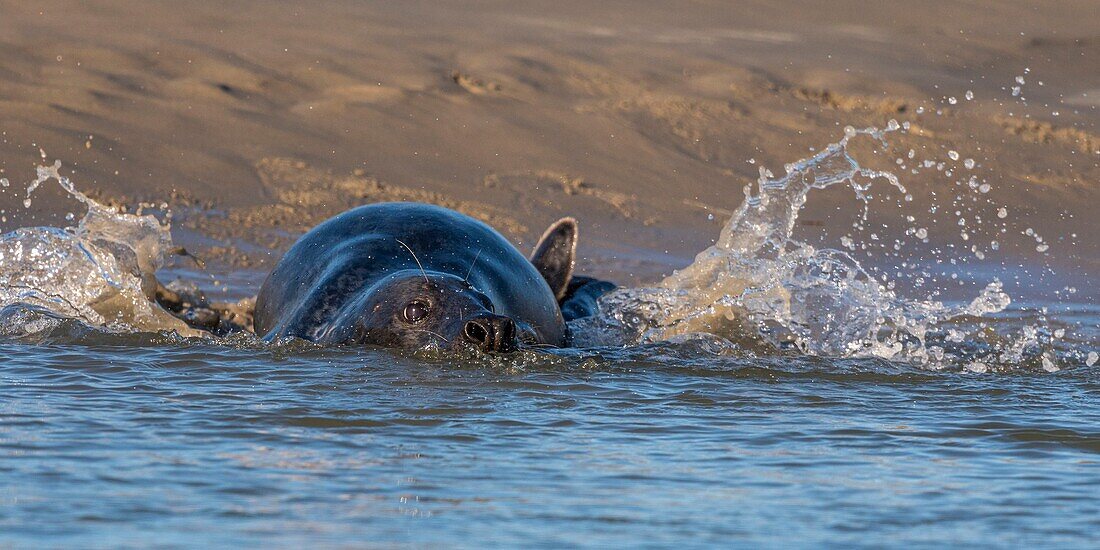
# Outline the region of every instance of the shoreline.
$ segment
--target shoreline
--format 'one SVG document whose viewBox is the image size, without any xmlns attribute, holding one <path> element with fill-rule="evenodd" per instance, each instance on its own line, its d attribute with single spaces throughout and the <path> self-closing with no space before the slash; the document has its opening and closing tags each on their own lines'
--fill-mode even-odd
<svg viewBox="0 0 1100 550">
<path fill-rule="evenodd" d="M 1012 214 L 999 253 L 1009 261 L 1046 264 L 1057 270 L 1096 272 L 1100 262 L 1100 228 L 1089 211 L 1100 195 L 1100 40 L 1089 34 L 1086 1 L 1038 11 L 1018 2 L 986 2 L 966 8 L 939 2 L 918 13 L 894 3 L 863 10 L 849 1 L 824 10 L 791 2 L 765 7 L 711 2 L 628 10 L 615 3 L 592 7 L 570 2 L 548 11 L 534 3 L 449 5 L 374 6 L 336 1 L 322 10 L 293 5 L 246 4 L 229 14 L 214 3 L 151 6 L 122 0 L 85 8 L 49 2 L 31 7 L 4 2 L 0 46 L 0 175 L 16 184 L 29 179 L 42 151 L 62 161 L 78 186 L 100 200 L 123 204 L 168 202 L 178 242 L 213 261 L 221 275 L 235 269 L 267 270 L 298 233 L 346 208 L 381 200 L 420 200 L 457 208 L 491 223 L 525 250 L 548 222 L 568 214 L 581 220 L 580 268 L 628 284 L 651 281 L 686 263 L 711 242 L 763 165 L 775 172 L 841 138 L 844 126 L 885 126 L 890 119 L 913 123 L 910 133 L 891 137 L 892 151 L 865 159 L 880 169 L 912 148 L 920 159 L 948 162 L 949 150 L 976 161 L 972 173 L 993 187 L 969 216 L 990 218 L 1002 207 Z M 861 209 L 848 189 L 815 194 L 800 217 L 799 235 L 834 245 Z M 909 210 L 926 214 L 959 178 L 931 171 L 899 174 L 914 197 Z M 961 245 L 950 218 L 927 217 L 931 242 Z M 1026 228 L 1046 237 L 1052 251 L 1038 255 Z M 883 221 L 883 239 L 901 237 L 905 225 Z M 4 210 L 18 211 L 18 192 L 0 196 Z M 1011 96 L 1018 76 L 1025 80 L 1019 97 Z M 1007 17 L 1026 9 L 1035 17 Z"/>
</svg>

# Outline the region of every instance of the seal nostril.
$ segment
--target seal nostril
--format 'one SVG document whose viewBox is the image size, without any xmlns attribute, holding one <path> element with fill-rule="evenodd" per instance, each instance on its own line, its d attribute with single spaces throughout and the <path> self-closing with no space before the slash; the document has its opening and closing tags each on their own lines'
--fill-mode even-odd
<svg viewBox="0 0 1100 550">
<path fill-rule="evenodd" d="M 492 320 L 493 329 L 492 334 L 493 338 L 492 345 L 493 350 L 505 352 L 514 351 L 516 344 L 516 327 L 515 323 L 511 318 L 505 317 L 497 317 Z"/>
<path fill-rule="evenodd" d="M 514 320 L 508 317 L 492 315 L 484 315 L 467 321 L 464 325 L 463 334 L 466 340 L 476 345 L 484 351 L 495 352 L 508 352 L 516 349 L 516 340 L 517 328 Z"/>
<path fill-rule="evenodd" d="M 516 326 L 514 321 L 510 318 L 504 318 L 499 324 L 496 331 L 500 336 L 502 341 L 514 340 L 516 334 Z"/>
<path fill-rule="evenodd" d="M 488 342 L 490 336 L 488 327 L 483 324 L 480 320 L 471 320 L 466 323 L 464 327 L 464 335 L 471 341 L 478 344 L 484 344 Z"/>
</svg>

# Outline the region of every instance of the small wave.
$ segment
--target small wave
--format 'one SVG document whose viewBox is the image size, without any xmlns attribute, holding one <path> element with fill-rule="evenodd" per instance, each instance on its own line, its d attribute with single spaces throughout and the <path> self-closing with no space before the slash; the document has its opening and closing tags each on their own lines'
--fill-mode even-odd
<svg viewBox="0 0 1100 550">
<path fill-rule="evenodd" d="M 90 325 L 123 332 L 172 330 L 182 334 L 195 335 L 194 331 L 149 300 L 155 285 L 154 272 L 163 265 L 172 243 L 169 228 L 152 215 L 139 215 L 115 212 L 80 193 L 69 179 L 59 173 L 61 164 L 58 160 L 52 166 L 38 166 L 36 179 L 28 185 L 25 206 L 30 207 L 32 194 L 43 183 L 53 179 L 71 196 L 87 206 L 87 212 L 75 227 L 24 227 L 0 236 L 0 308 L 11 306 L 32 306 L 59 317 L 79 320 Z M 3 329 L 9 333 L 20 330 L 18 326 L 7 324 Z M 33 324 L 26 327 L 28 333 L 39 332 Z"/>
<path fill-rule="evenodd" d="M 1095 350 L 1057 348 L 1061 337 L 1042 316 L 1003 322 L 998 318 L 1013 302 L 995 278 L 969 302 L 952 304 L 936 300 L 934 291 L 923 297 L 902 296 L 885 275 L 875 276 L 847 251 L 815 247 L 791 237 L 800 212 L 813 191 L 846 184 L 863 203 L 863 218 L 866 222 L 872 183 L 883 181 L 908 198 L 905 187 L 894 173 L 863 168 L 848 149 L 853 140 L 872 140 L 885 153 L 888 134 L 907 129 L 893 120 L 885 128 L 846 129 L 843 138 L 812 157 L 787 165 L 781 178 L 762 168 L 756 186 L 744 186 L 745 200 L 724 226 L 715 244 L 697 255 L 694 262 L 651 287 L 618 289 L 600 299 L 600 314 L 570 324 L 579 346 L 598 357 L 604 347 L 628 362 L 634 349 L 653 362 L 665 354 L 690 367 L 698 357 L 816 357 L 880 359 L 928 368 L 989 372 L 1017 368 L 1055 371 L 1068 365 L 1097 363 Z M 28 343 L 93 342 L 121 338 L 136 345 L 178 344 L 190 337 L 213 338 L 210 334 L 193 329 L 150 299 L 156 286 L 155 275 L 173 249 L 169 226 L 151 215 L 119 213 L 79 193 L 72 181 L 60 174 L 61 162 L 37 168 L 37 178 L 27 186 L 27 207 L 36 188 L 53 179 L 88 211 L 73 227 L 24 227 L 0 236 L 0 336 Z M 573 350 L 551 354 L 528 352 L 501 358 L 460 358 L 459 363 L 476 365 L 486 360 L 498 367 L 521 369 L 554 362 L 555 355 L 575 369 Z M 211 340 L 225 346 L 268 346 L 249 334 Z M 434 351 L 421 351 L 416 358 L 427 363 L 438 361 Z M 449 355 L 439 361 L 453 364 L 457 359 Z"/>
<path fill-rule="evenodd" d="M 934 292 L 925 297 L 907 297 L 896 292 L 894 283 L 884 275 L 875 278 L 848 251 L 818 248 L 791 237 L 800 212 L 813 191 L 847 184 L 864 204 L 863 218 L 866 222 L 872 183 L 882 179 L 908 199 L 912 198 L 894 173 L 863 168 L 848 149 L 853 139 L 872 139 L 887 151 L 887 134 L 908 128 L 892 120 L 886 128 L 846 128 L 844 137 L 811 157 L 786 166 L 782 178 L 761 167 L 755 195 L 751 185 L 744 188 L 745 200 L 725 225 L 715 244 L 697 255 L 693 263 L 650 288 L 622 288 L 601 298 L 599 315 L 573 323 L 573 334 L 581 334 L 584 345 L 633 345 L 701 334 L 711 335 L 745 349 L 797 350 L 813 356 L 882 358 L 936 368 L 959 366 L 981 372 L 1036 360 L 1043 369 L 1053 371 L 1078 358 L 1056 355 L 1041 326 L 1024 325 L 1012 336 L 990 334 L 988 320 L 1013 303 L 1000 282 L 993 278 L 969 303 L 951 304 L 935 299 Z"/>
</svg>

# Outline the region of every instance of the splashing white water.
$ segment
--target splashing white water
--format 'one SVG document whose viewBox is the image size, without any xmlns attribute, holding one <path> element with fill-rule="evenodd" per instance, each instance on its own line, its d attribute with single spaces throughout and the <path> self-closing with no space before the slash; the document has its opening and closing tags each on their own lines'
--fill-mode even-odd
<svg viewBox="0 0 1100 550">
<path fill-rule="evenodd" d="M 937 361 L 941 349 L 927 344 L 928 332 L 945 321 L 963 316 L 981 316 L 1004 310 L 1011 301 L 998 281 L 993 281 L 968 304 L 954 307 L 932 299 L 908 299 L 898 296 L 885 281 L 875 280 L 848 252 L 817 248 L 791 238 L 795 223 L 810 191 L 846 183 L 864 203 L 864 220 L 867 216 L 868 192 L 874 180 L 883 180 L 904 194 L 906 190 L 893 173 L 862 168 L 848 151 L 849 141 L 858 138 L 878 140 L 885 147 L 885 135 L 901 128 L 894 120 L 886 128 L 846 129 L 844 138 L 812 157 L 786 166 L 786 175 L 777 178 L 762 167 L 755 194 L 746 185 L 744 201 L 725 226 L 716 244 L 697 255 L 693 263 L 650 288 L 620 289 L 600 299 L 601 315 L 576 322 L 572 332 L 582 336 L 584 344 L 607 345 L 660 341 L 702 333 L 742 342 L 759 338 L 777 347 L 793 345 L 810 354 L 836 356 L 872 356 L 925 363 Z"/>
<path fill-rule="evenodd" d="M 38 166 L 36 179 L 28 185 L 25 205 L 29 206 L 32 194 L 42 184 L 53 179 L 71 196 L 85 205 L 89 210 L 76 227 L 24 227 L 0 236 L 0 308 L 23 306 L 42 308 L 61 317 L 78 319 L 91 325 L 124 330 L 173 330 L 189 334 L 194 332 L 148 299 L 154 281 L 152 274 L 163 265 L 166 253 L 171 249 L 170 232 L 154 216 L 117 213 L 77 191 L 71 181 L 59 173 L 61 165 L 60 160 L 51 166 Z"/>
<path fill-rule="evenodd" d="M 650 288 L 621 289 L 601 298 L 599 316 L 573 322 L 571 328 L 578 346 L 625 345 L 707 336 L 723 346 L 790 348 L 821 356 L 878 357 L 938 366 L 955 364 L 973 372 L 986 372 L 1000 364 L 1035 364 L 1054 372 L 1062 363 L 1051 344 L 1065 334 L 1044 325 L 1015 327 L 1022 332 L 1015 338 L 998 336 L 991 354 L 982 351 L 984 331 L 989 328 L 990 314 L 1003 311 L 1012 301 L 995 279 L 967 304 L 949 305 L 929 297 L 916 299 L 899 296 L 891 279 L 873 276 L 846 251 L 818 248 L 791 238 L 800 212 L 811 192 L 844 183 L 864 202 L 861 226 L 867 223 L 871 184 L 885 182 L 907 197 L 907 191 L 894 174 L 861 167 L 848 150 L 851 140 L 872 140 L 886 147 L 886 135 L 901 128 L 894 120 L 884 129 L 846 129 L 844 137 L 813 157 L 786 166 L 786 174 L 778 178 L 763 168 L 755 189 L 745 186 L 745 201 L 728 221 L 715 245 L 701 252 L 692 264 Z M 38 168 L 37 179 L 28 185 L 27 200 L 40 185 L 53 180 L 89 210 L 74 227 L 25 227 L 0 236 L 0 334 L 7 336 L 36 333 L 62 317 L 122 332 L 167 330 L 190 336 L 205 334 L 189 328 L 149 299 L 155 280 L 153 276 L 171 249 L 170 229 L 153 216 L 118 213 L 77 191 L 70 180 L 59 174 L 60 162 Z M 850 251 L 867 243 L 846 235 L 841 240 Z M 908 230 L 926 244 L 927 229 L 912 227 Z M 1095 351 L 1086 357 L 1080 352 L 1080 363 L 1097 364 Z M 977 354 L 963 349 L 972 344 Z M 918 281 L 930 275 L 921 271 Z"/>
</svg>

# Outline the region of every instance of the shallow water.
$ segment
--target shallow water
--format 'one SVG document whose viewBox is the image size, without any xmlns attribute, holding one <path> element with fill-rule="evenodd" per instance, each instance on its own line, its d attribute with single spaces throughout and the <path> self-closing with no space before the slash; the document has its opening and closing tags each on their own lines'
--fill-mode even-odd
<svg viewBox="0 0 1100 550">
<path fill-rule="evenodd" d="M 878 157 L 895 158 L 885 138 L 909 126 L 892 121 L 884 130 L 846 128 L 842 139 L 775 176 L 765 168 L 714 244 L 686 267 L 649 288 L 623 288 L 602 298 L 600 315 L 572 324 L 583 348 L 489 356 L 320 347 L 301 342 L 265 343 L 250 335 L 185 339 L 186 327 L 146 299 L 153 273 L 165 265 L 172 246 L 170 230 L 152 215 L 118 213 L 80 194 L 55 164 L 40 168 L 25 197 L 51 179 L 89 209 L 75 226 L 23 228 L 0 238 L 0 546 L 150 545 L 357 546 L 362 544 L 603 546 L 768 544 L 779 538 L 808 545 L 937 544 L 1079 546 L 1093 542 L 1100 520 L 1100 315 L 1089 274 L 1060 273 L 1042 262 L 1018 268 L 995 256 L 1002 235 L 1020 233 L 1030 248 L 1048 250 L 1045 239 L 999 213 L 975 178 L 957 181 L 953 225 L 967 228 L 955 243 L 929 248 L 924 226 L 942 222 L 910 208 L 905 235 L 884 249 L 869 213 L 872 193 L 904 209 L 911 199 L 895 174 L 862 168 L 847 146 L 859 139 Z M 812 193 L 833 186 L 851 188 L 864 213 L 835 250 L 794 239 L 797 218 Z M 218 273 L 185 272 L 178 267 L 172 274 L 235 299 L 253 293 L 262 273 Z"/>
<path fill-rule="evenodd" d="M 105 545 L 427 544 L 583 545 L 764 544 L 778 537 L 806 544 L 937 543 L 1079 545 L 1093 542 L 1100 522 L 1100 380 L 1095 369 L 1080 365 L 1049 374 L 1038 368 L 979 374 L 956 370 L 933 372 L 883 360 L 729 356 L 701 342 L 489 358 L 316 348 L 302 343 L 264 346 L 243 338 L 221 344 L 142 335 L 80 334 L 63 325 L 41 341 L 0 344 L 0 454 L 0 545 L 30 546 Z"/>
</svg>

